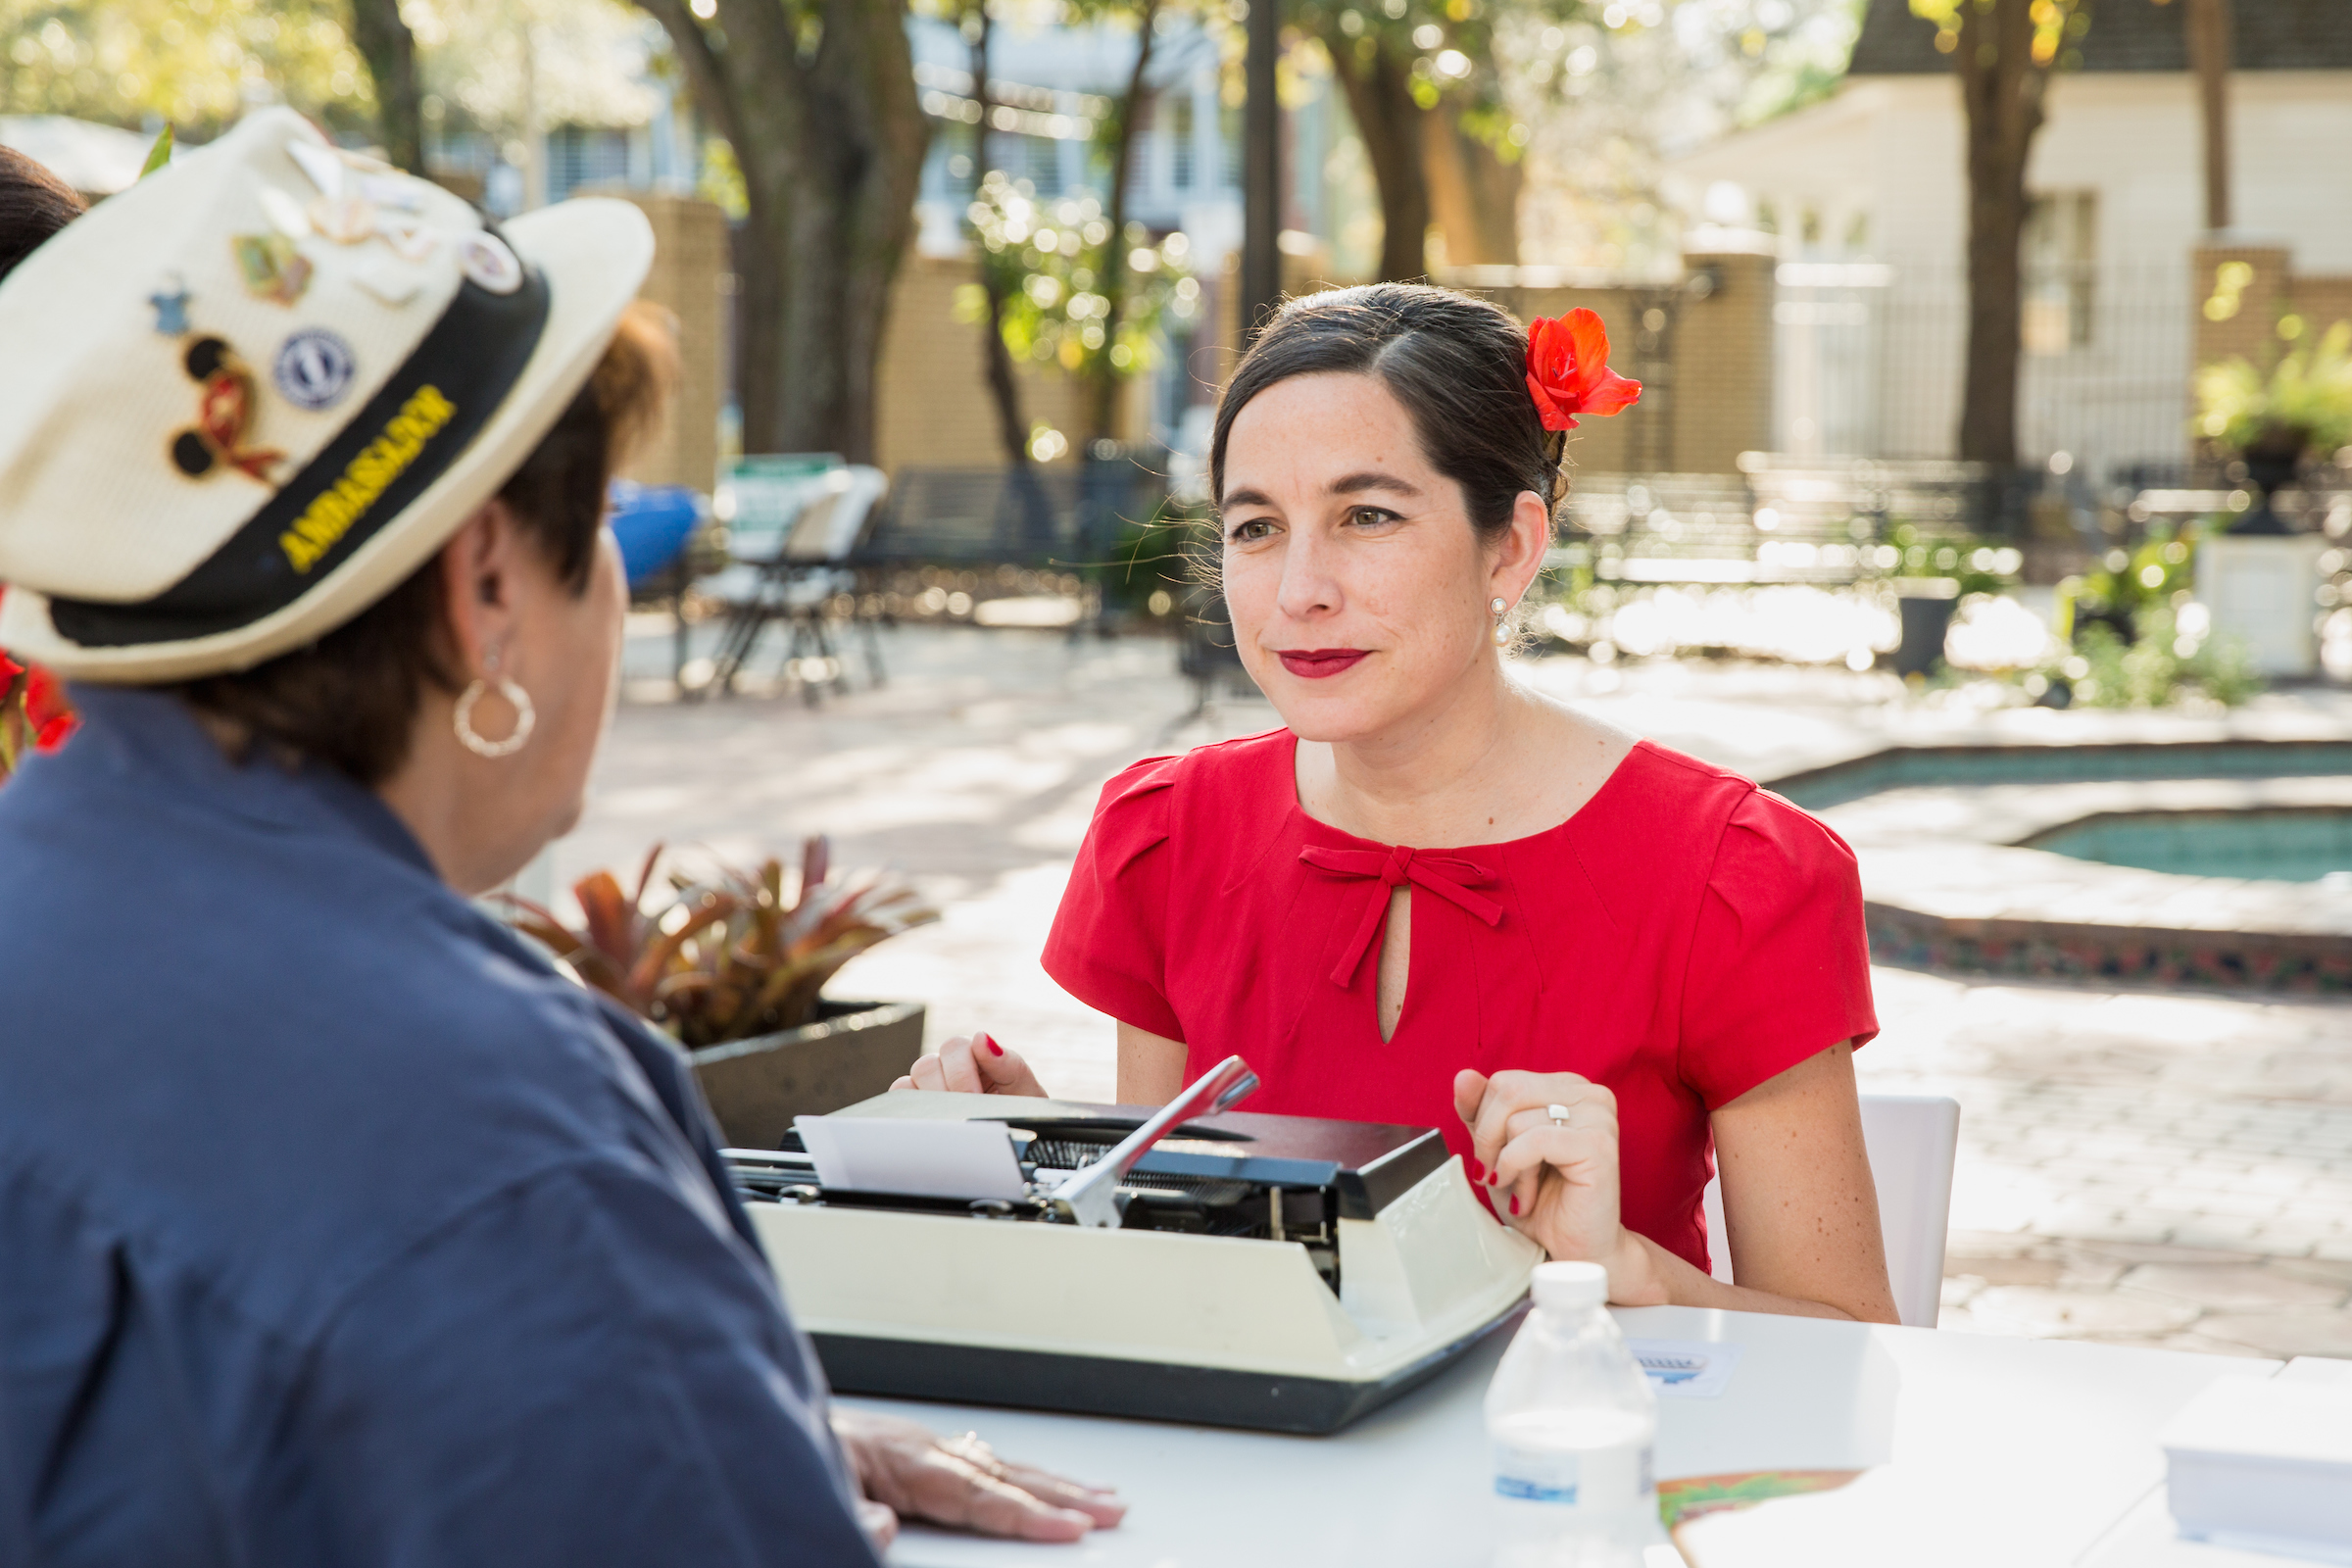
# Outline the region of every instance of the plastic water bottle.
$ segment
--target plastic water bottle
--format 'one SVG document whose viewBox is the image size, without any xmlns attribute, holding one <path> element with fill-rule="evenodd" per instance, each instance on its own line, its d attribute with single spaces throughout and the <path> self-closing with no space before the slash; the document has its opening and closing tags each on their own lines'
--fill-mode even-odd
<svg viewBox="0 0 2352 1568">
<path fill-rule="evenodd" d="M 1501 1359 L 1485 1399 L 1485 1419 L 1494 1453 L 1497 1549 L 1495 1568 L 1615 1568 L 1642 1563 L 1643 1545 L 1659 1537 L 1651 1452 L 1657 1424 L 1655 1396 L 1605 1307 L 1608 1277 L 1600 1265 L 1584 1262 L 1546 1262 L 1534 1269 L 1534 1308 Z"/>
</svg>

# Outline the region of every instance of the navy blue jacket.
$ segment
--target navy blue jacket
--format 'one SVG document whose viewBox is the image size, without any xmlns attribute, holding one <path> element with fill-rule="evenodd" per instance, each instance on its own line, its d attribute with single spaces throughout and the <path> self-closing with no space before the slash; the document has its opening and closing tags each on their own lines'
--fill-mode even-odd
<svg viewBox="0 0 2352 1568">
<path fill-rule="evenodd" d="M 0 789 L 0 1565 L 872 1565 L 814 1359 L 793 1325 L 716 1156 L 706 1114 L 675 1050 L 579 987 L 437 879 L 416 842 L 373 795 L 327 769 L 229 763 L 174 698 L 82 687 L 83 730 Z"/>
</svg>

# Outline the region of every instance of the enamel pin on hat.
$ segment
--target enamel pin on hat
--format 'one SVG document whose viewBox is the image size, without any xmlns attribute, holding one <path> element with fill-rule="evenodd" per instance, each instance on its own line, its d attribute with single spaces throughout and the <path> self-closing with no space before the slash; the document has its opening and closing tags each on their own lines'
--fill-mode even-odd
<svg viewBox="0 0 2352 1568">
<path fill-rule="evenodd" d="M 635 208 L 613 200 L 570 201 L 526 214 L 500 231 L 449 191 L 330 144 L 293 111 L 269 109 L 96 207 L 39 248 L 0 284 L 0 341 L 10 344 L 11 372 L 0 385 L 0 647 L 79 679 L 148 684 L 244 668 L 317 640 L 405 581 L 513 473 L 587 378 L 652 260 L 651 230 Z"/>
</svg>

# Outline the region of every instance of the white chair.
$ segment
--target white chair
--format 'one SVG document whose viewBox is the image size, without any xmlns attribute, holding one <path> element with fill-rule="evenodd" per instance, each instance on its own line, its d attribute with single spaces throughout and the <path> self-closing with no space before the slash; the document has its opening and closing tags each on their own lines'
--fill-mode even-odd
<svg viewBox="0 0 2352 1568">
<path fill-rule="evenodd" d="M 791 627 L 786 668 L 800 668 L 809 660 L 816 668 L 833 671 L 829 683 L 847 687 L 825 621 L 825 605 L 836 595 L 856 587 L 850 560 L 867 532 L 889 488 L 887 476 L 878 468 L 854 465 L 832 469 L 813 481 L 816 490 L 786 527 L 730 543 L 731 564 L 696 586 L 703 595 L 724 605 L 728 612 L 710 684 L 728 693 L 768 623 L 783 619 Z M 869 619 L 864 626 L 869 676 L 879 686 L 882 676 L 879 649 Z M 818 682 L 802 679 L 805 698 L 814 703 Z"/>
<path fill-rule="evenodd" d="M 1901 1324 L 1934 1328 L 1938 1318 L 1959 1114 L 1958 1102 L 1946 1097 L 1863 1094 L 1860 1098 L 1862 1127 L 1875 1186 L 1889 1277 Z M 1719 1177 L 1707 1183 L 1704 1200 L 1713 1277 L 1734 1283 Z"/>
</svg>

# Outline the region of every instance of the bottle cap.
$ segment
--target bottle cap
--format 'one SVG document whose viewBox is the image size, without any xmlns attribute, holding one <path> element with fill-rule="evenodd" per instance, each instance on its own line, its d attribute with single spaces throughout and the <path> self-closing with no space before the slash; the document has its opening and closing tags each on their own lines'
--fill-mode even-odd
<svg viewBox="0 0 2352 1568">
<path fill-rule="evenodd" d="M 1597 1263 L 1579 1261 L 1552 1261 L 1538 1264 L 1533 1272 L 1533 1290 L 1536 1305 L 1545 1311 L 1576 1312 L 1602 1306 L 1607 1298 L 1608 1281 L 1606 1269 Z"/>
</svg>

